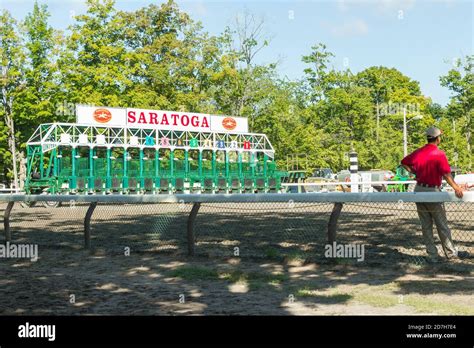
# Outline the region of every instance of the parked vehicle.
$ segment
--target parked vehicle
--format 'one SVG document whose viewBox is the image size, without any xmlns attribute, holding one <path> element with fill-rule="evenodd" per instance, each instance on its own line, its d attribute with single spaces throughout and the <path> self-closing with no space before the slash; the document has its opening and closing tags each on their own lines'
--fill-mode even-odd
<svg viewBox="0 0 474 348">
<path fill-rule="evenodd" d="M 455 176 L 455 182 L 463 188 L 468 191 L 474 191 L 474 173 L 469 173 L 465 174 L 459 174 Z M 452 191 L 451 187 L 450 186 L 446 184 L 446 188 L 448 191 Z"/>
<path fill-rule="evenodd" d="M 314 178 L 331 179 L 331 180 L 336 178 L 334 177 L 336 176 L 330 168 L 318 168 L 313 171 L 313 173 L 312 177 Z"/>
<path fill-rule="evenodd" d="M 388 181 L 396 175 L 392 171 L 388 170 L 376 169 L 372 169 L 367 171 L 358 171 L 357 175 L 358 175 L 360 182 L 364 173 L 369 173 L 370 175 L 371 181 Z M 336 174 L 336 182 L 350 182 L 350 170 L 342 170 Z M 371 186 L 377 191 L 387 191 L 387 185 L 383 184 L 375 184 Z"/>
</svg>

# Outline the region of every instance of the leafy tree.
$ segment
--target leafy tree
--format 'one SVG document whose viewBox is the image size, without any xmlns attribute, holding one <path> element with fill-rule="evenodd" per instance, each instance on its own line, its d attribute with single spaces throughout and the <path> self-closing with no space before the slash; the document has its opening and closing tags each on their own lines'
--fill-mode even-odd
<svg viewBox="0 0 474 348">
<path fill-rule="evenodd" d="M 472 145 L 474 82 L 473 72 L 474 56 L 468 56 L 440 79 L 442 85 L 450 89 L 453 95 L 447 108 L 435 104 L 421 93 L 419 83 L 394 68 L 374 66 L 355 74 L 350 69 L 338 70 L 331 66 L 333 55 L 323 43 L 316 44 L 302 59 L 307 65 L 301 79 L 291 81 L 280 77 L 277 72 L 277 62 L 257 64 L 255 59 L 261 50 L 270 46 L 270 41 L 264 34 L 264 22 L 247 13 L 237 19 L 235 26 L 225 28 L 221 35 L 210 35 L 172 0 L 158 5 L 153 4 L 133 11 L 118 11 L 113 0 L 87 0 L 87 13 L 76 17 L 66 34 L 56 31 L 48 25 L 49 14 L 46 6 L 35 5 L 22 23 L 18 24 L 6 10 L 0 16 L 0 62 L 1 68 L 0 93 L 0 164 L 9 178 L 17 177 L 26 141 L 38 124 L 57 120 L 73 122 L 72 105 L 79 103 L 100 105 L 182 110 L 249 117 L 250 130 L 267 134 L 275 149 L 279 166 L 285 167 L 287 155 L 305 153 L 309 163 L 303 169 L 309 172 L 318 167 L 331 167 L 334 171 L 349 168 L 348 151 L 357 150 L 361 169 L 395 169 L 403 155 L 403 114 L 406 109 L 408 124 L 408 145 L 410 151 L 425 143 L 424 129 L 435 124 L 442 128 L 445 134 L 442 146 L 453 163 L 465 169 L 472 168 Z M 423 115 L 421 120 L 409 121 L 416 115 Z"/>
<path fill-rule="evenodd" d="M 59 67 L 63 76 L 63 84 L 67 101 L 73 103 L 88 103 L 98 105 L 121 106 L 126 105 L 126 101 L 121 97 L 124 91 L 132 83 L 128 78 L 128 68 L 125 63 L 127 55 L 123 31 L 127 24 L 123 19 L 115 15 L 114 2 L 110 0 L 101 1 L 97 0 L 87 0 L 87 14 L 76 16 L 76 23 L 70 27 L 71 32 L 66 41 L 66 49 L 62 53 L 59 63 Z"/>
<path fill-rule="evenodd" d="M 13 187 L 18 188 L 18 152 L 17 139 L 18 135 L 15 129 L 15 125 L 17 117 L 14 112 L 15 103 L 18 95 L 24 87 L 24 66 L 25 56 L 22 47 L 21 38 L 17 29 L 17 23 L 5 9 L 0 16 L 0 62 L 2 77 L 0 81 L 0 101 L 2 107 L 0 111 L 3 121 L 0 125 L 2 129 L 2 136 L 0 139 L 7 142 L 6 146 L 2 148 L 1 156 L 3 164 L 8 166 L 11 163 L 13 175 Z"/>
<path fill-rule="evenodd" d="M 394 68 L 388 68 L 381 66 L 376 67 L 370 67 L 358 73 L 356 77 L 357 83 L 370 89 L 371 96 L 374 104 L 375 104 L 376 122 L 376 140 L 379 140 L 380 118 L 381 117 L 380 112 L 381 106 L 388 103 L 390 94 L 401 88 L 406 88 L 411 95 L 419 95 L 421 94 L 418 82 L 412 80 Z"/>
<path fill-rule="evenodd" d="M 462 155 L 461 163 L 471 170 L 473 167 L 473 137 L 472 135 L 474 127 L 474 55 L 464 57 L 464 60 L 459 60 L 457 66 L 449 71 L 447 75 L 440 77 L 441 85 L 452 91 L 453 95 L 448 106 L 448 116 L 454 124 L 458 125 L 458 129 L 464 137 L 467 150 L 466 159 Z M 455 143 L 456 151 L 460 149 Z"/>
<path fill-rule="evenodd" d="M 310 66 L 304 70 L 306 77 L 305 81 L 307 82 L 309 99 L 312 102 L 317 102 L 322 99 L 327 88 L 327 81 L 328 67 L 330 60 L 335 55 L 328 51 L 326 45 L 322 43 L 319 43 L 311 47 L 311 54 L 302 57 L 302 61 Z"/>
<path fill-rule="evenodd" d="M 14 111 L 17 118 L 17 128 L 19 132 L 20 150 L 20 183 L 22 183 L 26 173 L 25 156 L 24 151 L 26 142 L 31 135 L 31 129 L 35 129 L 39 124 L 57 121 L 60 116 L 56 115 L 59 93 L 60 80 L 57 71 L 56 59 L 57 55 L 58 34 L 48 24 L 49 15 L 46 5 L 40 6 L 35 2 L 32 13 L 27 14 L 22 26 L 22 33 L 24 40 L 25 63 L 24 68 L 24 85 L 17 96 Z"/>
</svg>

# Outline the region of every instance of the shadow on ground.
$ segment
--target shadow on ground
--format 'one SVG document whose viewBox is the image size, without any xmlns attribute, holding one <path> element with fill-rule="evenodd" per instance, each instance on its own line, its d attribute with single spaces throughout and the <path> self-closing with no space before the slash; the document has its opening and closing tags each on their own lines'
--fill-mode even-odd
<svg viewBox="0 0 474 348">
<path fill-rule="evenodd" d="M 289 207 L 283 204 L 264 205 L 255 211 L 244 205 L 203 205 L 196 221 L 196 257 L 186 257 L 186 222 L 191 206 L 149 205 L 120 205 L 98 206 L 94 213 L 92 227 L 92 253 L 83 250 L 83 219 L 87 206 L 66 207 L 50 210 L 45 208 L 15 209 L 12 213 L 13 243 L 38 243 L 40 257 L 37 262 L 20 259 L 1 259 L 0 268 L 3 276 L 0 282 L 0 314 L 128 314 L 132 315 L 177 314 L 277 314 L 474 314 L 474 308 L 469 299 L 473 291 L 473 264 L 468 262 L 450 262 L 437 265 L 428 265 L 421 262 L 424 252 L 416 214 L 413 210 L 401 212 L 374 206 L 345 206 L 339 224 L 338 243 L 365 244 L 364 262 L 351 259 L 328 259 L 324 257 L 327 224 L 331 208 L 329 204 L 297 205 Z M 453 233 L 460 248 L 472 249 L 472 220 L 456 218 L 453 212 Z"/>
</svg>

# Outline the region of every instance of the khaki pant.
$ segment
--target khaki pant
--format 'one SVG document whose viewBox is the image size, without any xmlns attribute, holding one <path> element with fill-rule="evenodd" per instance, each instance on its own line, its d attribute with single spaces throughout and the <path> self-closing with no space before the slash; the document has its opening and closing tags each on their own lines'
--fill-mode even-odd
<svg viewBox="0 0 474 348">
<path fill-rule="evenodd" d="M 449 258 L 457 255 L 457 251 L 453 243 L 450 229 L 448 225 L 445 208 L 443 203 L 416 203 L 417 209 L 421 224 L 423 236 L 427 252 L 430 258 L 438 258 L 438 253 L 433 236 L 433 220 L 435 224 L 438 232 L 445 255 Z M 415 192 L 440 192 L 439 188 L 432 188 L 416 185 Z"/>
</svg>

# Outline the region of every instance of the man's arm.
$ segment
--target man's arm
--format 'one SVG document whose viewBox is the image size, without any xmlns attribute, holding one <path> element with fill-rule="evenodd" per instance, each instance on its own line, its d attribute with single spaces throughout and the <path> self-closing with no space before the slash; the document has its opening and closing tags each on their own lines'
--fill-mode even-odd
<svg viewBox="0 0 474 348">
<path fill-rule="evenodd" d="M 452 173 L 449 173 L 444 175 L 444 178 L 449 185 L 454 189 L 455 193 L 458 198 L 462 198 L 463 196 L 463 190 L 460 186 L 456 184 L 451 174 Z"/>
<path fill-rule="evenodd" d="M 408 171 L 409 173 L 416 174 L 413 168 L 414 164 L 413 162 L 414 157 L 417 152 L 417 151 L 414 152 L 408 155 L 404 158 L 402 159 L 401 163 L 400 163 L 402 167 Z"/>
<path fill-rule="evenodd" d="M 414 172 L 413 168 L 407 165 L 403 164 L 401 164 L 402 167 L 408 171 L 408 172 L 413 174 Z"/>
</svg>

